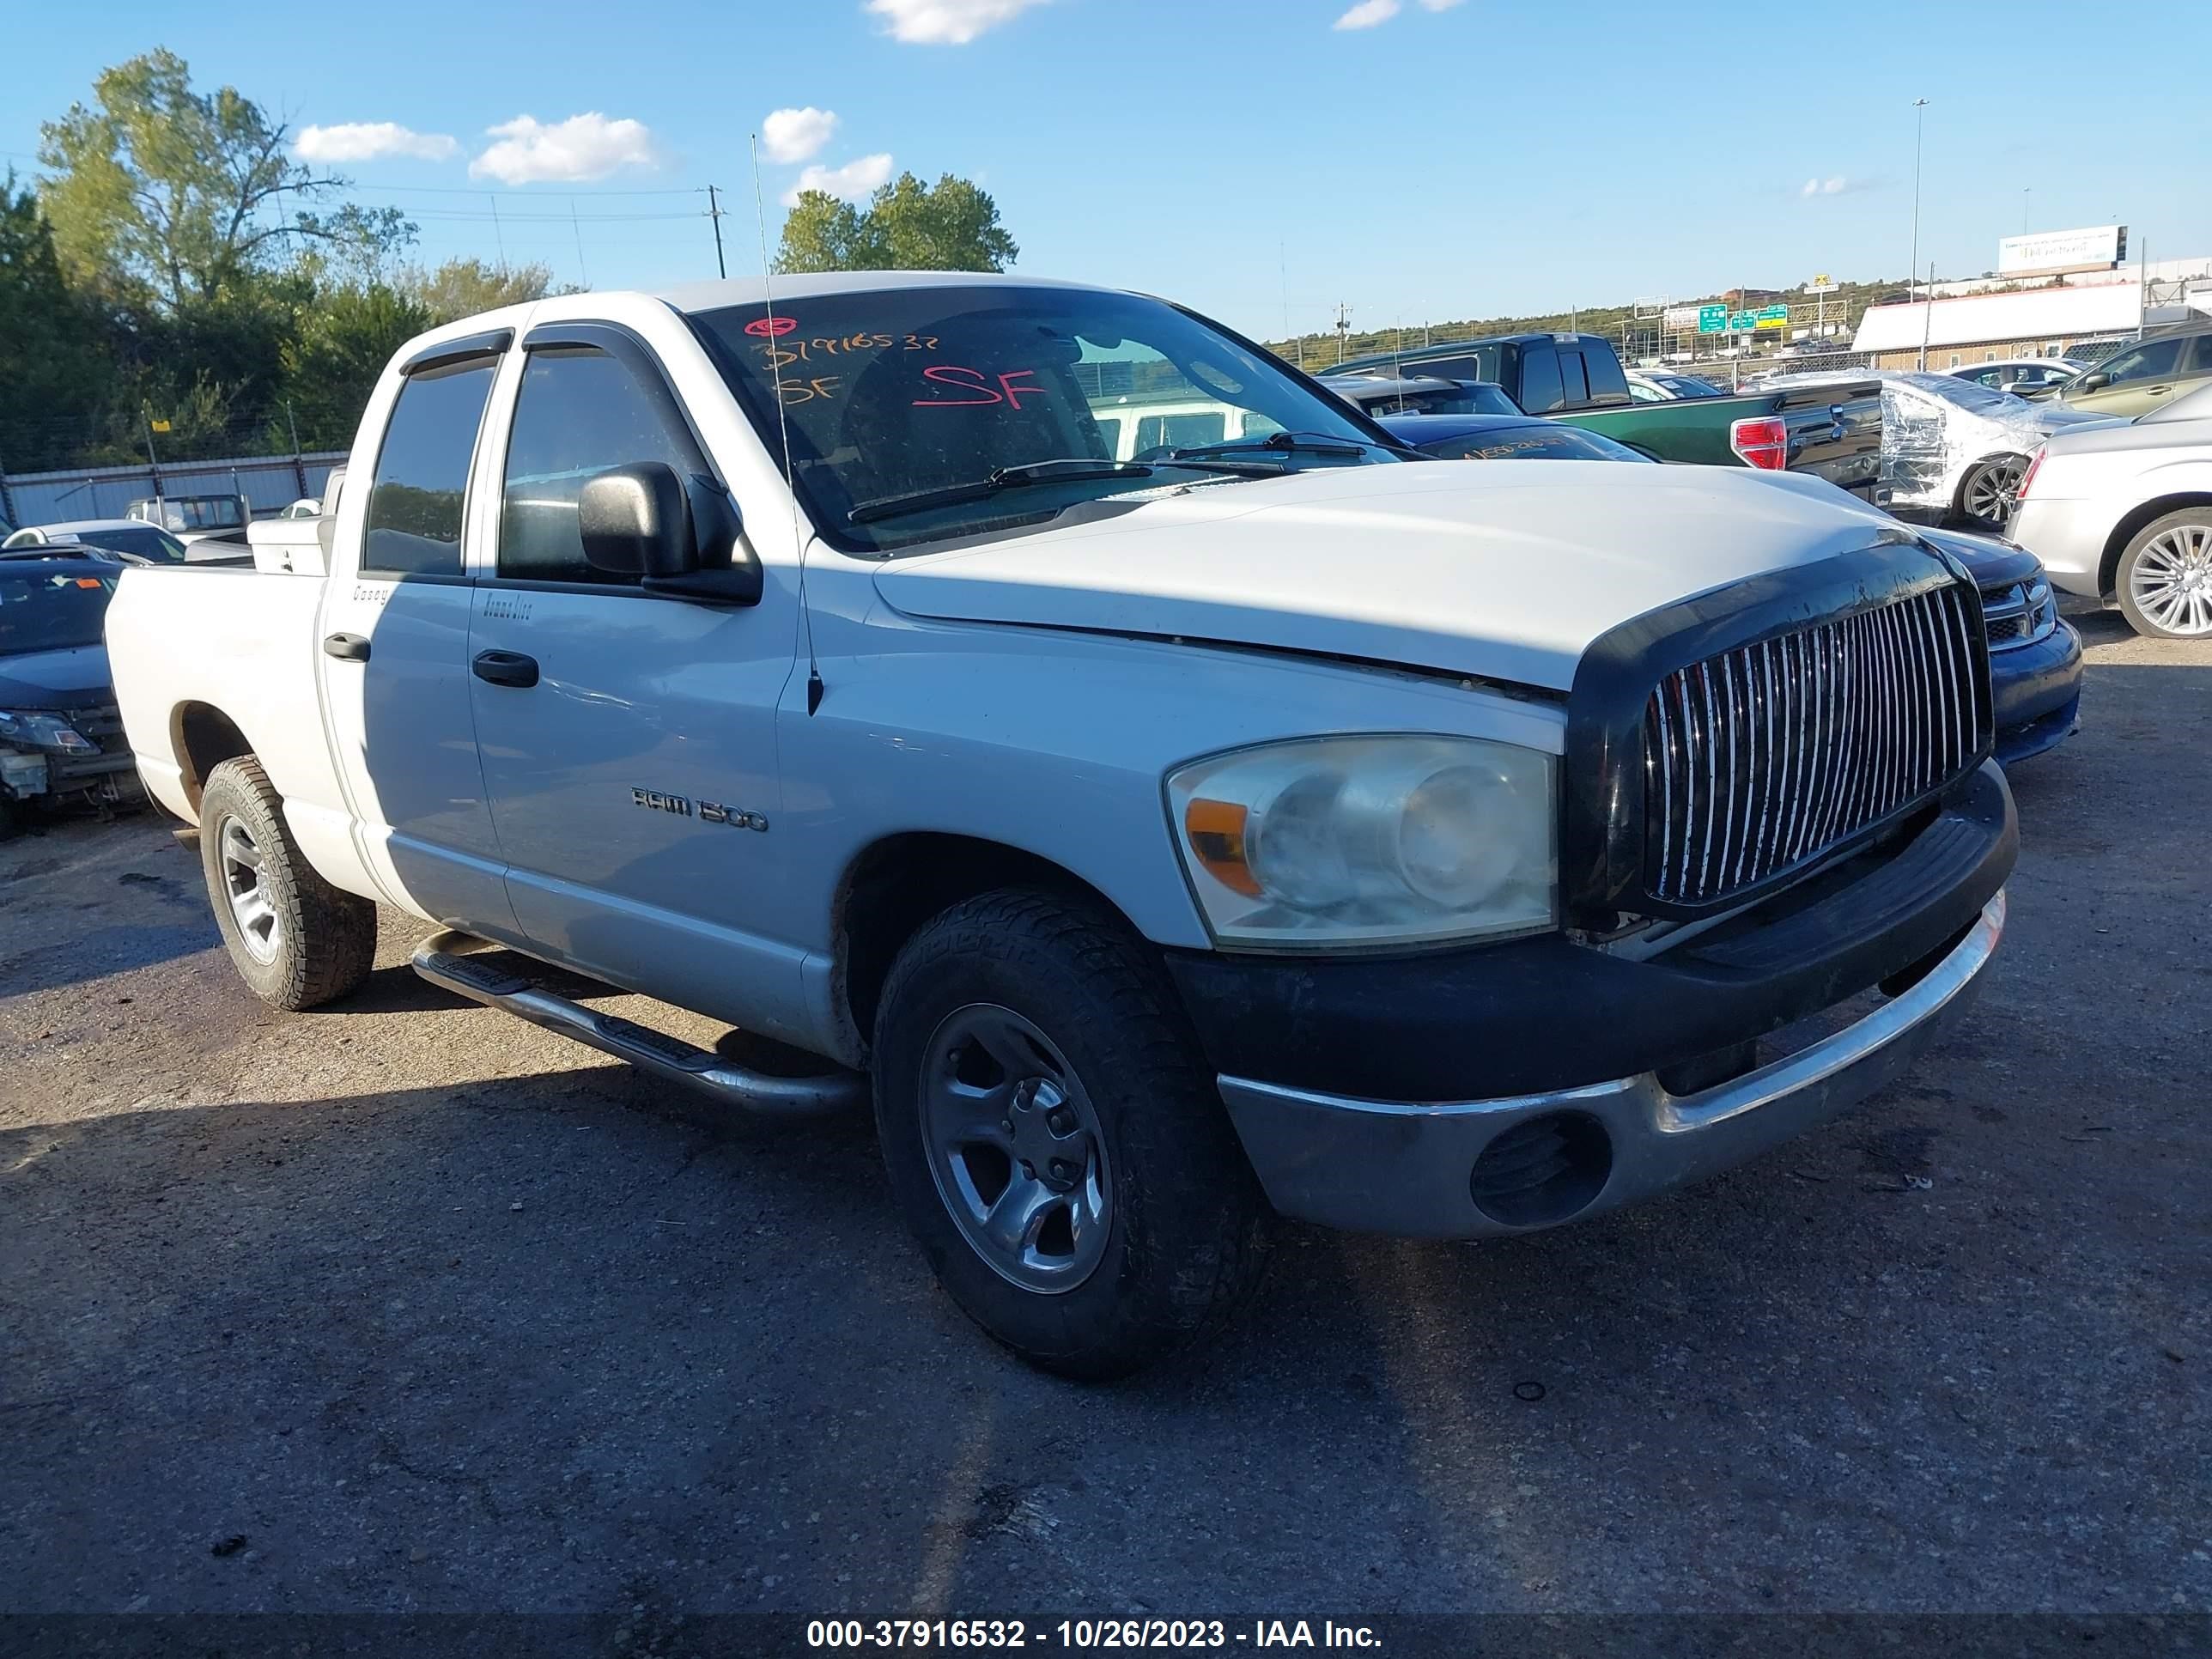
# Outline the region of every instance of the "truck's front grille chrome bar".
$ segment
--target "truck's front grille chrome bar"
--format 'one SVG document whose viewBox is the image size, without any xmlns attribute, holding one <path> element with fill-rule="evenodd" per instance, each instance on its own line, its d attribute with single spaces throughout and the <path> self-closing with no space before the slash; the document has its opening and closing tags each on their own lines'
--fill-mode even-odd
<svg viewBox="0 0 2212 1659">
<path fill-rule="evenodd" d="M 1946 586 L 1786 635 L 1720 653 L 1668 674 L 1650 695 L 1644 726 L 1647 804 L 1645 884 L 1652 898 L 1676 903 L 1708 903 L 1761 884 L 1948 784 L 1985 744 L 1974 658 L 1979 642 L 1963 592 Z"/>
</svg>

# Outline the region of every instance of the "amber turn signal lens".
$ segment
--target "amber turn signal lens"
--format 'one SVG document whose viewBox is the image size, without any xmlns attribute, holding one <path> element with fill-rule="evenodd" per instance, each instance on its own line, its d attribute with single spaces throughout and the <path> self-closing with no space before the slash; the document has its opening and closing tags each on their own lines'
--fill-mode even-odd
<svg viewBox="0 0 2212 1659">
<path fill-rule="evenodd" d="M 1245 853 L 1245 836 L 1248 811 L 1244 805 L 1198 797 L 1189 800 L 1185 811 L 1184 828 L 1188 843 L 1202 867 L 1224 886 L 1248 897 L 1262 897 L 1262 890 L 1248 866 Z"/>
</svg>

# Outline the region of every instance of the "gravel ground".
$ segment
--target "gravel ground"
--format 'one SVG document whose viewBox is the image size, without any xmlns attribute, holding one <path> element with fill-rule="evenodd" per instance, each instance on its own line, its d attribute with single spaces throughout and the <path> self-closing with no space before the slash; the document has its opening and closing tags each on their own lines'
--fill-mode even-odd
<svg viewBox="0 0 2212 1659">
<path fill-rule="evenodd" d="M 2211 1049 L 2211 649 L 2140 643 L 2112 617 L 2083 616 L 2093 658 L 2084 732 L 2015 780 L 2025 836 L 2008 939 L 1975 1017 L 1904 1085 L 1846 1120 L 1705 1188 L 1578 1228 L 1480 1248 L 1413 1245 L 1292 1230 L 1249 1314 L 1208 1354 L 1130 1385 L 1088 1390 L 1026 1371 L 975 1334 L 937 1290 L 893 1217 L 866 1124 L 794 1135 L 725 1126 L 597 1054 L 421 985 L 403 965 L 417 925 L 389 916 L 376 975 L 337 1008 L 284 1017 L 247 995 L 215 942 L 194 856 L 154 819 L 61 827 L 0 851 L 0 1607 L 14 1612 L 599 1609 L 964 1614 L 1805 1609 L 2212 1611 L 2212 1208 L 2203 1059 Z"/>
</svg>

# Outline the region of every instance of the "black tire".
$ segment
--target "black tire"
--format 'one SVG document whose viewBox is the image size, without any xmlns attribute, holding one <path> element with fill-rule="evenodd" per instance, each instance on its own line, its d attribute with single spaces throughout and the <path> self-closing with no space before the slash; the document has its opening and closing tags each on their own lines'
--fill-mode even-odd
<svg viewBox="0 0 2212 1659">
<path fill-rule="evenodd" d="M 2001 454 L 1987 458 L 1973 465 L 1962 478 L 1955 507 L 1957 517 L 1966 524 L 1984 531 L 2002 531 L 2008 524 L 2021 481 L 2027 465 L 2027 458 L 2015 454 Z"/>
<path fill-rule="evenodd" d="M 963 901 L 924 925 L 899 952 L 884 988 L 874 1030 L 874 1097 L 880 1140 L 896 1200 L 941 1284 L 974 1322 L 1029 1363 L 1067 1377 L 1099 1381 L 1133 1372 L 1215 1328 L 1250 1291 L 1262 1267 L 1273 1219 L 1161 966 L 1117 916 L 1077 896 L 1011 888 Z M 1096 1262 L 1073 1286 L 1048 1292 L 1013 1282 L 969 1237 L 942 1191 L 924 1103 L 949 1030 L 979 1009 L 1011 1013 L 1036 1030 L 1066 1063 L 1109 1172 Z"/>
<path fill-rule="evenodd" d="M 250 757 L 223 762 L 210 773 L 202 795 L 200 847 L 211 908 L 235 969 L 257 995 L 280 1010 L 300 1011 L 326 1003 L 356 988 L 374 966 L 377 920 L 373 902 L 331 886 L 306 861 L 283 819 L 281 799 L 256 760 Z M 226 837 L 233 824 L 240 829 L 262 860 L 257 891 L 274 923 L 266 938 L 257 933 L 252 944 L 234 904 L 225 854 Z"/>
<path fill-rule="evenodd" d="M 2143 526 L 2129 542 L 2116 568 L 2114 576 L 2117 600 L 2130 625 L 2139 634 L 2154 639 L 2203 640 L 2212 636 L 2212 571 L 2204 562 L 2212 554 L 2212 508 L 2196 507 L 2168 514 Z M 2171 577 L 2193 559 L 2196 562 L 2196 599 L 2179 598 L 2163 619 L 2143 607 L 2146 600 L 2158 605 L 2149 585 L 2154 574 Z"/>
</svg>

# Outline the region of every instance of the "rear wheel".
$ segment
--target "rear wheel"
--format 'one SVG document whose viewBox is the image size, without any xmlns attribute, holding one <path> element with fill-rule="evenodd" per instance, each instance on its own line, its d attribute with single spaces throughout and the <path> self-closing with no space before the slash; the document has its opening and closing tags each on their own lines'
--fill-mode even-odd
<svg viewBox="0 0 2212 1659">
<path fill-rule="evenodd" d="M 329 1001 L 356 987 L 373 966 L 376 929 L 375 906 L 331 885 L 306 861 L 283 820 L 281 799 L 255 759 L 249 757 L 224 762 L 210 775 L 202 797 L 200 846 L 211 905 L 234 968 L 257 995 L 276 1007 L 296 1012 Z"/>
<path fill-rule="evenodd" d="M 1006 890 L 963 902 L 925 925 L 901 951 L 884 987 L 875 1028 L 875 1110 L 890 1182 L 905 1218 L 944 1286 L 969 1318 L 1029 1362 L 1061 1375 L 1096 1380 L 1129 1373 L 1204 1334 L 1227 1316 L 1258 1277 L 1272 1217 L 1160 968 L 1119 920 L 1091 902 L 1039 890 Z"/>
<path fill-rule="evenodd" d="M 2160 639 L 2201 639 L 2212 635 L 2212 509 L 2194 507 L 2167 514 L 2146 526 L 2129 544 L 2114 573 L 2118 601 L 2125 617 L 2138 633 Z"/>
<path fill-rule="evenodd" d="M 2009 522 L 2027 463 L 2025 456 L 2008 454 L 1988 458 L 1970 469 L 1961 483 L 1959 499 L 1959 516 L 1981 529 L 2001 530 Z"/>
</svg>

